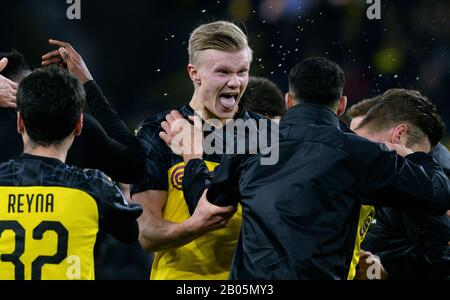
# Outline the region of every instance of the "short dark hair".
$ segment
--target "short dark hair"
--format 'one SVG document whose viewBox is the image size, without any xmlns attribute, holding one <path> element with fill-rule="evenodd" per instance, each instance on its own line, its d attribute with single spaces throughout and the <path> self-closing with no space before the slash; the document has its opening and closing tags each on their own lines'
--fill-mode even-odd
<svg viewBox="0 0 450 300">
<path fill-rule="evenodd" d="M 342 96 L 345 83 L 345 75 L 341 68 L 335 63 L 325 58 L 310 58 L 306 59 L 294 67 L 289 74 L 289 85 L 292 96 L 298 101 L 306 103 L 311 103 L 328 106 L 333 106 L 339 99 Z"/>
<path fill-rule="evenodd" d="M 445 126 L 439 114 L 435 105 L 426 97 L 417 91 L 402 89 L 391 89 L 386 92 L 378 103 L 369 111 L 364 119 L 359 126 L 359 128 L 367 127 L 375 131 L 387 129 L 400 123 L 405 122 L 411 124 L 413 128 L 408 133 L 408 145 L 413 145 L 417 143 L 426 135 L 428 138 L 432 147 L 437 145 L 444 135 Z"/>
<path fill-rule="evenodd" d="M 347 113 L 346 113 L 350 119 L 352 119 L 358 117 L 365 116 L 369 111 L 372 108 L 382 99 L 382 95 L 378 95 L 372 98 L 366 99 L 365 99 L 351 106 Z"/>
<path fill-rule="evenodd" d="M 17 96 L 17 107 L 24 121 L 27 132 L 31 140 L 38 145 L 47 146 L 60 143 L 65 138 L 75 129 L 76 122 L 82 112 L 85 99 L 85 94 L 78 80 L 70 75 L 67 71 L 54 67 L 50 67 L 36 70 L 24 79 L 19 86 Z"/>
<path fill-rule="evenodd" d="M 247 110 L 252 111 L 268 118 L 272 118 L 278 116 L 283 116 L 286 112 L 284 97 L 280 89 L 273 82 L 268 79 L 260 77 L 250 77 L 247 88 L 240 101 L 241 108 Z"/>
<path fill-rule="evenodd" d="M 29 66 L 26 62 L 23 54 L 14 49 L 9 52 L 4 52 L 0 53 L 0 59 L 7 57 L 8 63 L 4 70 L 1 73 L 1 75 L 13 81 L 18 82 L 22 80 L 26 75 L 31 72 L 31 68 Z"/>
</svg>

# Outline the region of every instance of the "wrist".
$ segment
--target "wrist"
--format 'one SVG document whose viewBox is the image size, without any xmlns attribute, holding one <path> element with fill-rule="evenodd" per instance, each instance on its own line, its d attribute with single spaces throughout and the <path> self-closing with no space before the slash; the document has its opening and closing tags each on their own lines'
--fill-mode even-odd
<svg viewBox="0 0 450 300">
<path fill-rule="evenodd" d="M 84 88 L 86 88 L 93 84 L 95 81 L 92 79 L 88 80 L 83 82 L 84 81 L 80 81 L 82 84 Z"/>
<path fill-rule="evenodd" d="M 203 159 L 203 155 L 201 154 L 183 154 L 183 159 L 186 164 L 190 161 L 193 160 L 198 159 L 202 160 Z"/>
<path fill-rule="evenodd" d="M 89 82 L 94 80 L 93 79 L 91 76 L 86 76 L 88 77 L 80 77 L 80 82 L 81 80 L 82 85 L 84 85 Z"/>
<path fill-rule="evenodd" d="M 194 236 L 199 233 L 200 228 L 197 221 L 196 223 L 196 221 L 194 216 L 192 216 L 184 222 L 182 223 L 184 228 L 184 232 L 186 232 L 188 236 Z"/>
</svg>

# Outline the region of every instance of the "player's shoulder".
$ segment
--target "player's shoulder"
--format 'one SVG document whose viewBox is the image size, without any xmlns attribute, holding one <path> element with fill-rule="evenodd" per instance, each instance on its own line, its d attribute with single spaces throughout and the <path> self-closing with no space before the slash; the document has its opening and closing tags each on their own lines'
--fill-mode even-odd
<svg viewBox="0 0 450 300">
<path fill-rule="evenodd" d="M 267 118 L 252 111 L 246 110 L 240 110 L 235 117 L 235 119 L 241 119 L 245 121 L 250 120 L 254 121 L 257 123 L 261 120 L 270 122 L 270 119 Z"/>
<path fill-rule="evenodd" d="M 0 163 L 0 185 L 12 185 L 7 183 L 13 180 L 14 176 L 14 173 L 19 173 L 15 170 L 19 170 L 20 166 L 13 160 L 11 160 Z"/>
<path fill-rule="evenodd" d="M 162 129 L 161 124 L 165 119 L 166 117 L 172 110 L 167 110 L 160 112 L 150 116 L 143 120 L 138 126 L 135 132 L 136 136 L 141 137 L 145 136 L 152 137 L 159 134 Z M 191 110 L 187 105 L 177 109 L 181 114 L 187 118 L 188 115 L 192 115 Z"/>
<path fill-rule="evenodd" d="M 91 195 L 96 197 L 101 197 L 101 195 L 106 195 L 115 194 L 117 189 L 115 184 L 106 174 L 99 170 L 91 169 L 82 169 L 75 166 L 66 166 L 63 171 L 61 175 L 61 182 L 69 187 L 82 190 Z"/>
<path fill-rule="evenodd" d="M 248 119 L 252 119 L 257 121 L 262 120 L 270 120 L 252 111 L 248 111 L 248 110 L 241 113 L 243 115 L 244 119 L 246 118 Z"/>
<path fill-rule="evenodd" d="M 272 128 L 277 128 L 278 124 L 267 118 L 252 111 L 244 110 L 237 113 L 236 119 L 240 119 L 247 123 L 248 124 L 247 122 L 252 122 L 256 127 L 258 131 L 266 131 L 270 132 Z"/>
</svg>

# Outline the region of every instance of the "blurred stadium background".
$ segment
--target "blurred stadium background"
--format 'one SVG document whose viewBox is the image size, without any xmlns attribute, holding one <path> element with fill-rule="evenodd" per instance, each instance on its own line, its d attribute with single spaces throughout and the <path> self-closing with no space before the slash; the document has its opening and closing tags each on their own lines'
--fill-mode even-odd
<svg viewBox="0 0 450 300">
<path fill-rule="evenodd" d="M 232 20 L 246 29 L 255 53 L 251 74 L 266 77 L 276 82 L 285 92 L 287 87 L 287 73 L 295 63 L 308 56 L 324 56 L 336 61 L 344 68 L 347 76 L 346 92 L 352 104 L 394 87 L 418 89 L 431 98 L 437 105 L 447 125 L 450 129 L 450 88 L 450 2 L 443 0 L 430 1 L 382 0 L 382 20 L 370 20 L 365 16 L 368 5 L 365 0 L 177 0 L 158 1 L 138 0 L 81 0 L 82 10 L 81 20 L 70 21 L 66 18 L 67 0 L 16 0 L 3 2 L 0 11 L 1 25 L 1 52 L 13 48 L 24 53 L 30 66 L 37 67 L 40 63 L 40 56 L 50 49 L 46 40 L 54 38 L 70 42 L 82 56 L 98 83 L 131 129 L 135 128 L 139 122 L 149 115 L 165 109 L 175 107 L 189 100 L 193 89 L 186 73 L 187 57 L 187 43 L 191 30 L 200 24 L 221 19 Z"/>
</svg>

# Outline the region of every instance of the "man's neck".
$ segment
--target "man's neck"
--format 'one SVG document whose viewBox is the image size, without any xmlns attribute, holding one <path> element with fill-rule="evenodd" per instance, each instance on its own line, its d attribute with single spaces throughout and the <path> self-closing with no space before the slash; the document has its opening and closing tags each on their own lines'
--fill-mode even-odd
<svg viewBox="0 0 450 300">
<path fill-rule="evenodd" d="M 200 114 L 200 115 L 204 121 L 206 121 L 212 118 L 213 118 L 204 106 L 198 96 L 199 95 L 194 94 L 190 102 L 189 103 L 190 107 L 194 110 L 195 113 Z"/>
<path fill-rule="evenodd" d="M 210 111 L 203 105 L 201 100 L 199 100 L 199 96 L 194 93 L 194 94 L 189 104 L 192 109 L 193 109 L 195 113 L 199 114 L 203 120 L 204 121 L 211 124 L 215 127 L 219 127 L 219 124 L 215 124 L 217 123 L 212 121 L 213 120 L 219 120 L 223 127 L 224 124 L 225 126 L 226 120 L 222 119 L 218 119 L 216 116 L 212 115 Z"/>
<path fill-rule="evenodd" d="M 25 146 L 24 153 L 36 156 L 51 158 L 57 159 L 63 162 L 65 162 L 67 157 L 67 151 L 62 150 L 62 147 L 58 147 L 52 146 L 48 147 L 38 146 Z"/>
<path fill-rule="evenodd" d="M 415 144 L 410 147 L 410 149 L 414 152 L 420 152 L 429 153 L 431 149 L 431 148 L 430 144 L 424 143 L 420 144 Z"/>
</svg>

